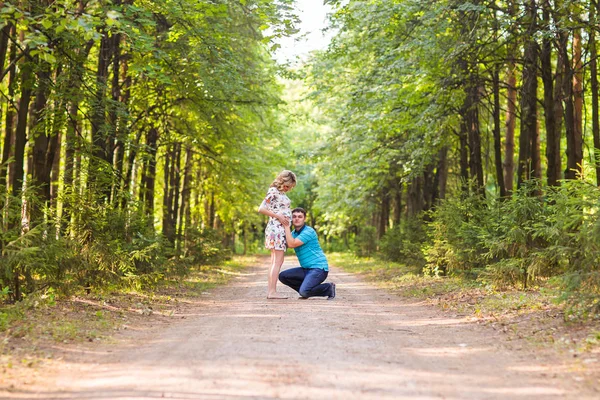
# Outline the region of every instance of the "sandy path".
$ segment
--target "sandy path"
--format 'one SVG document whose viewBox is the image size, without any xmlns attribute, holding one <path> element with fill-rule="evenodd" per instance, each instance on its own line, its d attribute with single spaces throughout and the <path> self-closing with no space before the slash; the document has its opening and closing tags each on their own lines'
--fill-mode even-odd
<svg viewBox="0 0 600 400">
<path fill-rule="evenodd" d="M 463 319 L 394 296 L 361 281 L 356 276 L 333 269 L 330 279 L 338 283 L 338 296 L 333 302 L 322 299 L 298 300 L 294 294 L 289 300 L 269 301 L 265 300 L 266 266 L 251 269 L 228 285 L 214 290 L 183 318 L 147 333 L 133 333 L 129 340 L 80 357 L 80 362 L 64 362 L 54 377 L 46 377 L 46 384 L 2 393 L 0 397 L 14 399 L 147 399 L 165 398 L 186 399 L 558 399 L 597 399 L 600 394 L 587 392 L 564 367 L 533 349 L 505 341 L 501 334 Z"/>
</svg>

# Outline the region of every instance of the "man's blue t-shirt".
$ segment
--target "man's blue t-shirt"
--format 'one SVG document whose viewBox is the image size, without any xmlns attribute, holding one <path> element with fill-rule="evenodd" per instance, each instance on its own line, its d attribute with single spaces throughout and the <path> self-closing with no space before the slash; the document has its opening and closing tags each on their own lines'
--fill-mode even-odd
<svg viewBox="0 0 600 400">
<path fill-rule="evenodd" d="M 308 226 L 304 225 L 298 234 L 294 229 L 291 233 L 293 238 L 296 238 L 304 243 L 303 245 L 295 248 L 295 251 L 300 264 L 304 268 L 319 268 L 328 271 L 328 265 L 327 260 L 320 246 L 317 235 L 314 229 Z"/>
</svg>

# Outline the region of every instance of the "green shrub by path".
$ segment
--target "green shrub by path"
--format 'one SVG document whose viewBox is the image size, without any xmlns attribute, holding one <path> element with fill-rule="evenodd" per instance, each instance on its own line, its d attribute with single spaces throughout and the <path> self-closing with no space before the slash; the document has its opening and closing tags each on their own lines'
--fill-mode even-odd
<svg viewBox="0 0 600 400">
<path fill-rule="evenodd" d="M 327 257 L 330 264 L 340 267 L 349 272 L 360 273 L 370 280 L 382 282 L 391 282 L 395 277 L 410 275 L 412 276 L 420 273 L 419 268 L 395 262 L 386 261 L 376 258 L 359 257 L 350 253 L 328 253 Z"/>
<path fill-rule="evenodd" d="M 362 257 L 369 257 L 375 254 L 377 247 L 376 228 L 372 226 L 365 226 L 360 228 L 359 232 L 355 238 L 355 252 L 357 256 Z"/>
<path fill-rule="evenodd" d="M 586 181 L 564 181 L 561 187 L 542 188 L 538 182 L 532 181 L 503 201 L 493 198 L 485 199 L 476 195 L 452 198 L 441 203 L 432 214 L 430 226 L 433 243 L 426 251 L 428 270 L 446 272 L 451 275 L 463 276 L 498 288 L 513 287 L 527 288 L 532 285 L 543 284 L 551 277 L 561 290 L 560 299 L 569 306 L 568 312 L 578 317 L 595 318 L 600 315 L 600 190 Z"/>
<path fill-rule="evenodd" d="M 210 229 L 201 230 L 195 229 L 190 229 L 188 233 L 188 238 L 189 244 L 186 249 L 185 257 L 191 257 L 194 263 L 204 264 L 217 263 L 225 260 L 231 258 L 231 251 L 228 249 L 223 249 L 221 243 L 221 239 L 217 231 Z"/>
<path fill-rule="evenodd" d="M 168 276 L 144 285 L 132 285 L 125 281 L 121 281 L 101 287 L 95 288 L 88 294 L 82 292 L 70 297 L 58 296 L 51 290 L 35 292 L 19 303 L 0 306 L 0 332 L 8 338 L 18 338 L 34 345 L 39 341 L 65 342 L 106 339 L 115 329 L 119 329 L 132 318 L 140 318 L 150 312 L 169 316 L 183 301 L 206 294 L 207 290 L 228 282 L 231 278 L 240 274 L 243 269 L 256 264 L 256 258 L 249 256 L 237 256 L 232 259 L 218 264 L 188 266 L 189 273 L 184 277 L 174 275 Z"/>
<path fill-rule="evenodd" d="M 357 257 L 348 253 L 333 253 L 327 255 L 333 265 L 340 267 L 349 272 L 358 273 L 369 281 L 403 296 L 424 300 L 430 300 L 444 308 L 452 308 L 459 311 L 480 316 L 501 315 L 509 313 L 527 312 L 555 306 L 558 292 L 555 288 L 548 288 L 544 290 L 498 290 L 479 281 L 473 280 L 461 275 L 445 276 L 434 276 L 420 273 L 419 268 L 379 259 Z"/>
<path fill-rule="evenodd" d="M 531 180 L 505 200 L 477 194 L 462 194 L 440 202 L 428 216 L 428 220 L 408 219 L 387 232 L 381 241 L 374 243 L 375 229 L 363 228 L 357 237 L 358 255 L 375 255 L 375 259 L 353 258 L 348 255 L 333 255 L 333 263 L 340 262 L 346 269 L 358 271 L 390 286 L 401 284 L 409 292 L 415 294 L 421 290 L 425 294 L 448 292 L 466 287 L 479 287 L 489 291 L 520 290 L 527 292 L 531 288 L 545 288 L 554 294 L 550 298 L 564 302 L 566 319 L 600 318 L 600 189 L 581 180 L 564 181 L 560 187 L 544 187 L 537 181 Z M 379 245 L 379 251 L 372 254 L 372 247 Z"/>
<path fill-rule="evenodd" d="M 183 252 L 178 252 L 172 243 L 157 232 L 134 202 L 125 210 L 80 199 L 71 199 L 77 202 L 77 214 L 73 221 L 64 221 L 49 214 L 49 220 L 19 234 L 5 235 L 0 263 L 0 288 L 4 288 L 4 295 L 0 296 L 0 303 L 18 301 L 37 292 L 45 293 L 49 288 L 64 296 L 94 288 L 100 288 L 120 283 L 133 287 L 151 285 L 170 275 L 183 276 L 188 273 L 191 265 L 221 262 L 231 257 L 230 251 L 223 249 L 219 235 L 214 231 L 189 229 Z"/>
<path fill-rule="evenodd" d="M 380 250 L 381 254 L 385 259 L 396 262 L 400 262 L 420 268 L 424 267 L 426 262 L 423 250 L 426 248 L 430 240 L 427 235 L 425 223 L 417 218 L 409 218 L 401 221 L 400 225 L 394 227 L 386 232 L 380 243 Z"/>
</svg>

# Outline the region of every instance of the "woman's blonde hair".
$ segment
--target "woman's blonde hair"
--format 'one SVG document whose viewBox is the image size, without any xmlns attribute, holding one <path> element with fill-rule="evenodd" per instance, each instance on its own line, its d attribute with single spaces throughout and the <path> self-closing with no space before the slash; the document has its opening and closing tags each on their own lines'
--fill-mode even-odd
<svg viewBox="0 0 600 400">
<path fill-rule="evenodd" d="M 269 187 L 276 187 L 279 191 L 283 191 L 283 185 L 289 185 L 291 189 L 296 186 L 296 176 L 293 172 L 288 170 L 285 170 L 279 173 L 277 177 Z"/>
</svg>

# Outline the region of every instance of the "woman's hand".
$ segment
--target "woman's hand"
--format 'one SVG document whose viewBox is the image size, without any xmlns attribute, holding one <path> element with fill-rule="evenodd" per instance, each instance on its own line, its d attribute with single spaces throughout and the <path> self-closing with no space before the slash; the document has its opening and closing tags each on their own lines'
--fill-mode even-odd
<svg viewBox="0 0 600 400">
<path fill-rule="evenodd" d="M 286 216 L 277 214 L 277 218 L 283 226 L 289 226 L 290 221 L 289 220 Z"/>
</svg>

